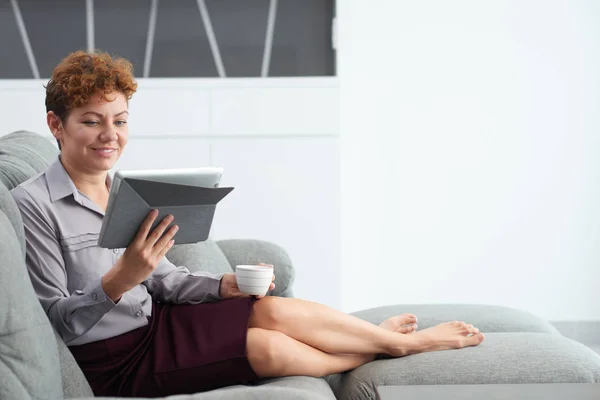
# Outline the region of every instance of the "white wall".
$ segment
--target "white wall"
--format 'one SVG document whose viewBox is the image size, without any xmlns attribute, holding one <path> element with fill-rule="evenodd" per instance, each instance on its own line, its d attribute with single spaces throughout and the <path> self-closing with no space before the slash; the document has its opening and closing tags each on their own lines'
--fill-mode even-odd
<svg viewBox="0 0 600 400">
<path fill-rule="evenodd" d="M 222 186 L 235 186 L 235 190 L 218 205 L 211 233 L 214 239 L 231 238 L 251 238 L 269 240 L 282 246 L 288 251 L 296 268 L 295 295 L 340 308 L 339 219 L 339 90 L 336 78 L 298 78 L 270 79 L 139 79 L 139 87 L 130 104 L 130 143 L 115 168 L 170 168 L 218 165 L 225 169 Z M 25 129 L 44 134 L 51 138 L 45 123 L 44 92 L 42 81 L 26 80 L 0 81 L 0 97 L 1 135 L 16 130 Z"/>
<path fill-rule="evenodd" d="M 505 305 L 525 309 L 552 320 L 600 320 L 600 228 L 600 45 L 600 2 L 579 0 L 414 1 L 400 0 L 338 0 L 338 67 L 341 91 L 342 224 L 342 308 L 347 311 L 391 303 L 481 303 Z"/>
</svg>

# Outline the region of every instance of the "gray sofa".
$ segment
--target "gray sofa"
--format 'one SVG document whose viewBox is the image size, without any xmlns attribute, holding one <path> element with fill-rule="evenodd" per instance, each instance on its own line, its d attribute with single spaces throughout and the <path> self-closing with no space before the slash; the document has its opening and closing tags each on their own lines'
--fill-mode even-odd
<svg viewBox="0 0 600 400">
<path fill-rule="evenodd" d="M 361 311 L 354 315 L 377 324 L 393 314 L 411 312 L 418 316 L 420 329 L 448 320 L 465 320 L 479 327 L 487 335 L 484 343 L 477 347 L 458 350 L 427 353 L 396 359 L 381 359 L 362 366 L 352 371 L 323 378 L 293 377 L 265 380 L 253 386 L 234 386 L 204 393 L 175 396 L 169 398 L 202 400 L 219 399 L 376 399 L 375 388 L 382 385 L 584 382 L 600 382 L 600 356 L 582 345 L 561 336 L 551 324 L 529 313 L 504 307 L 480 305 L 396 305 Z M 24 232 L 19 212 L 9 193 L 10 189 L 46 168 L 57 157 L 57 149 L 49 140 L 31 132 L 17 132 L 0 137 L 0 399 L 10 400 L 76 398 L 93 398 L 91 390 L 65 344 L 56 336 L 35 295 L 24 264 Z M 293 297 L 292 286 L 294 271 L 291 262 L 284 250 L 274 244 L 253 240 L 228 240 L 215 242 L 211 240 L 200 244 L 175 246 L 166 256 L 176 264 L 185 265 L 192 270 L 231 271 L 231 266 L 241 263 L 270 262 L 276 266 L 277 288 L 273 295 Z"/>
</svg>

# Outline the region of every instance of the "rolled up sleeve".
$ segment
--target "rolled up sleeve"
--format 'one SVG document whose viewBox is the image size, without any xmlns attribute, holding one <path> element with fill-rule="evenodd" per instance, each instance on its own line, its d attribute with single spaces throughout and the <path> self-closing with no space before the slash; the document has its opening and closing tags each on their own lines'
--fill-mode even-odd
<svg viewBox="0 0 600 400">
<path fill-rule="evenodd" d="M 13 189 L 12 194 L 20 210 L 25 230 L 26 244 L 26 263 L 33 286 L 39 300 L 50 321 L 67 344 L 85 333 L 95 326 L 106 313 L 113 309 L 116 305 L 105 293 L 101 284 L 101 277 L 89 282 L 86 286 L 69 293 L 67 287 L 67 274 L 59 240 L 46 214 L 23 187 Z"/>
<path fill-rule="evenodd" d="M 223 300 L 219 294 L 220 282 L 224 274 L 213 274 L 205 272 L 197 272 L 191 273 L 187 268 L 180 266 L 176 266 L 170 262 L 164 256 L 155 270 L 143 283 L 151 294 L 153 300 L 166 303 L 181 304 L 195 304 Z"/>
</svg>

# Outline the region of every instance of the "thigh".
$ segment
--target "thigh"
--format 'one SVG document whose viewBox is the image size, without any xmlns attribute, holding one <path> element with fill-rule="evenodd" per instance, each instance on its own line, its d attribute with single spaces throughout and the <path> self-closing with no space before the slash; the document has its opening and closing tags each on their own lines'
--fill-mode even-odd
<svg viewBox="0 0 600 400">
<path fill-rule="evenodd" d="M 272 296 L 268 296 L 254 302 L 251 309 L 248 324 L 248 328 L 258 328 L 272 330 L 281 330 L 281 324 L 286 322 L 287 319 L 294 316 L 299 319 L 304 313 L 304 301 L 297 299 Z"/>
<path fill-rule="evenodd" d="M 247 358 L 253 370 L 259 378 L 264 378 L 301 375 L 306 376 L 320 377 L 330 373 L 331 368 L 337 373 L 348 368 L 339 369 L 344 362 L 340 362 L 335 358 L 344 357 L 339 355 L 330 355 L 292 338 L 278 331 L 256 328 L 249 328 L 247 342 Z"/>
</svg>

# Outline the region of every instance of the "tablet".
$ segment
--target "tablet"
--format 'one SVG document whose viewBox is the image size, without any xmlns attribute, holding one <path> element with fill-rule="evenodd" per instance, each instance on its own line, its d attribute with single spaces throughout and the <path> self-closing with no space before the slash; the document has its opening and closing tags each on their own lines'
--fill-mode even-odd
<svg viewBox="0 0 600 400">
<path fill-rule="evenodd" d="M 166 215 L 174 214 L 175 222 L 180 228 L 174 239 L 179 244 L 204 241 L 208 236 L 216 204 L 234 188 L 218 188 L 224 169 L 217 167 L 199 168 L 148 170 L 119 170 L 113 176 L 107 208 L 103 220 L 98 243 L 101 248 L 126 248 L 136 235 L 140 225 L 152 209 L 158 209 L 159 214 L 153 225 L 152 230 Z"/>
<path fill-rule="evenodd" d="M 114 174 L 111 187 L 107 212 L 112 199 L 116 196 L 121 181 L 126 178 L 130 178 L 157 182 L 181 184 L 186 185 L 202 187 L 218 187 L 223 173 L 223 168 L 217 167 L 205 167 L 201 168 L 165 169 L 124 170 L 119 170 Z"/>
</svg>

